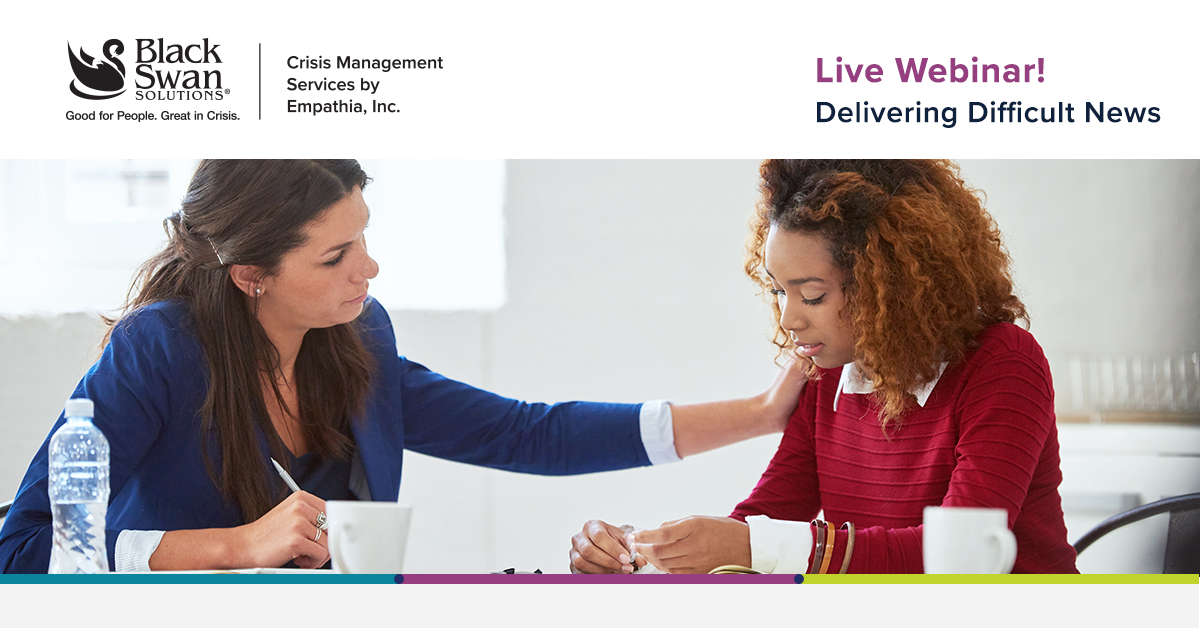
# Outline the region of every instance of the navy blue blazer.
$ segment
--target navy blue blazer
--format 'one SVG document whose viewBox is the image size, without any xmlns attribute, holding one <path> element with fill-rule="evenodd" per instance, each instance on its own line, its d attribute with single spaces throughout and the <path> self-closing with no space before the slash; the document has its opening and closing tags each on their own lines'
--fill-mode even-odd
<svg viewBox="0 0 1200 628">
<path fill-rule="evenodd" d="M 399 491 L 404 449 L 446 459 L 512 471 L 552 475 L 576 474 L 649 465 L 640 434 L 640 405 L 573 402 L 551 405 L 527 403 L 505 398 L 444 377 L 398 355 L 394 331 L 384 307 L 369 299 L 360 318 L 365 345 L 379 364 L 364 414 L 352 422 L 353 435 L 372 500 L 394 501 Z M 201 346 L 194 332 L 187 305 L 177 300 L 144 307 L 119 323 L 103 353 L 72 394 L 95 401 L 95 425 L 107 436 L 111 449 L 110 502 L 106 518 L 108 557 L 113 569 L 116 539 L 122 530 L 173 530 L 239 526 L 243 523 L 233 502 L 226 498 L 208 476 L 202 457 L 199 411 L 207 393 L 208 374 Z M 52 519 L 47 489 L 49 435 L 32 461 L 0 534 L 0 571 L 7 573 L 46 573 L 51 550 Z M 259 437 L 266 477 L 278 478 L 271 466 L 265 437 Z M 210 455 L 219 456 L 219 448 L 210 440 Z M 65 422 L 61 415 L 50 434 Z"/>
</svg>

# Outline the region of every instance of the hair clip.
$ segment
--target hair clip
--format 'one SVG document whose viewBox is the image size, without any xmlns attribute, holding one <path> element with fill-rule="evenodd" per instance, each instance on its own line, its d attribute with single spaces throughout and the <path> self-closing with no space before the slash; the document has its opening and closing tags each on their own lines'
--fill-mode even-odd
<svg viewBox="0 0 1200 628">
<path fill-rule="evenodd" d="M 214 252 L 215 253 L 220 264 L 224 267 L 225 263 L 211 238 L 209 238 L 208 241 Z"/>
</svg>

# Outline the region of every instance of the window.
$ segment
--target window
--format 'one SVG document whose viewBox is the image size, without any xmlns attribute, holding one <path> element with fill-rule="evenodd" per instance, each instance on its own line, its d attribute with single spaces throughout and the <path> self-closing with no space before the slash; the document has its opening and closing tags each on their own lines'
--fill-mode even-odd
<svg viewBox="0 0 1200 628">
<path fill-rule="evenodd" d="M 165 243 L 162 220 L 179 206 L 194 166 L 194 160 L 0 160 L 0 315 L 54 314 L 69 312 L 112 312 L 123 304 L 133 273 Z M 505 301 L 503 212 L 505 173 L 504 161 L 371 161 L 362 164 L 373 180 L 364 195 L 373 212 L 367 242 L 381 269 L 370 291 L 389 308 L 442 310 L 495 309 Z"/>
<path fill-rule="evenodd" d="M 368 249 L 380 266 L 379 276 L 372 281 L 371 293 L 389 308 L 427 310 L 463 310 L 496 309 L 505 302 L 504 204 L 506 172 L 504 161 L 405 160 L 401 161 L 365 160 L 361 163 L 372 180 L 363 195 L 372 213 L 367 236 Z"/>
</svg>

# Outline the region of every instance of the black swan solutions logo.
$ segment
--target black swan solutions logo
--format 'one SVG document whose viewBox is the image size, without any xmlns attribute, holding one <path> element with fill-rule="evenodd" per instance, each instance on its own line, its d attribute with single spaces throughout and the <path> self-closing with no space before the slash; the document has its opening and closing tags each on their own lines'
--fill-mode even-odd
<svg viewBox="0 0 1200 628">
<path fill-rule="evenodd" d="M 119 39 L 108 39 L 101 48 L 104 59 L 97 59 L 89 55 L 81 48 L 77 54 L 68 41 L 68 51 L 72 70 L 75 78 L 70 82 L 70 91 L 78 97 L 89 100 L 101 100 L 113 98 L 125 92 L 125 66 L 118 57 L 124 50 L 124 45 Z"/>
<path fill-rule="evenodd" d="M 98 48 L 93 41 L 77 46 L 68 40 L 68 55 L 73 77 L 69 85 L 69 92 L 78 98 L 90 101 L 100 101 L 132 95 L 134 101 L 190 102 L 199 101 L 223 101 L 230 91 L 223 82 L 220 44 L 212 43 L 209 38 L 182 42 L 167 41 L 162 38 L 134 39 L 129 47 L 122 39 L 108 38 Z"/>
</svg>

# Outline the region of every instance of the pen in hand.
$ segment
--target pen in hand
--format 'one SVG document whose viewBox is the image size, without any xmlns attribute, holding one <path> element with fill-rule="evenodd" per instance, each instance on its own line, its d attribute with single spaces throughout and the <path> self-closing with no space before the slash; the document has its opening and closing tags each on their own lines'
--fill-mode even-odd
<svg viewBox="0 0 1200 628">
<path fill-rule="evenodd" d="M 302 491 L 296 483 L 283 467 L 272 457 L 271 461 L 277 470 L 279 474 L 287 486 L 291 489 L 293 493 Z"/>
<path fill-rule="evenodd" d="M 293 493 L 302 491 L 293 479 L 281 465 L 272 457 L 271 461 L 276 468 L 280 476 Z M 317 525 L 318 531 L 314 539 L 314 542 L 320 539 L 323 531 L 328 529 L 328 523 L 327 518 L 324 512 L 319 512 L 317 519 Z"/>
</svg>

